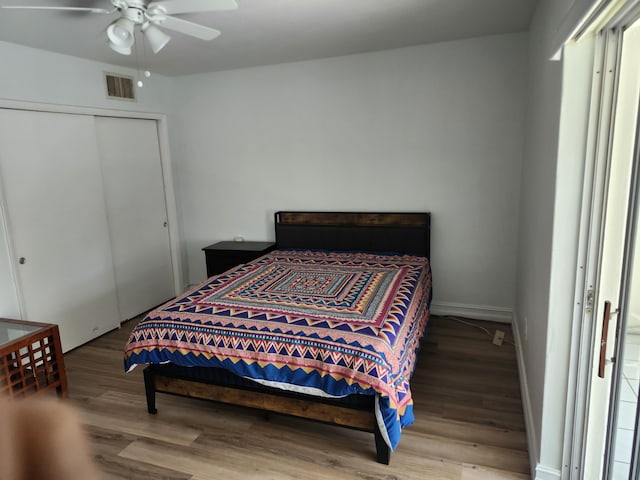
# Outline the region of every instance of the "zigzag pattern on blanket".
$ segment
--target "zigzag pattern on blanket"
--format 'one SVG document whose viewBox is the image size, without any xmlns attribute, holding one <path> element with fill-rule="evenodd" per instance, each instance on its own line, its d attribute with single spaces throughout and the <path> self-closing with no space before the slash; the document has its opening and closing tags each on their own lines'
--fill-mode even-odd
<svg viewBox="0 0 640 480">
<path fill-rule="evenodd" d="M 318 388 L 331 395 L 341 396 L 353 393 L 379 394 L 385 398 L 397 421 L 404 424 L 402 417 L 412 403 L 409 382 L 427 320 L 431 277 L 425 257 L 377 255 L 358 253 L 334 253 L 310 251 L 277 251 L 211 279 L 179 298 L 151 312 L 132 332 L 126 350 L 125 360 L 126 368 L 142 363 L 160 363 L 168 361 L 181 365 L 220 366 L 243 376 Z"/>
</svg>

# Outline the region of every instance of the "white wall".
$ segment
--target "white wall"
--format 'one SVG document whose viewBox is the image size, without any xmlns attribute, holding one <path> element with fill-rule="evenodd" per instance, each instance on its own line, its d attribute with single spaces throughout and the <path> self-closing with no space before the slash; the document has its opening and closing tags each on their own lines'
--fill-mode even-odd
<svg viewBox="0 0 640 480">
<path fill-rule="evenodd" d="M 160 113 L 169 114 L 173 82 L 171 78 L 157 75 L 145 80 L 145 86 L 138 91 L 138 97 L 136 102 L 108 99 L 106 95 L 103 72 L 107 71 L 135 76 L 135 71 L 119 67 L 21 46 L 5 42 L 0 42 L 0 62 L 1 66 L 0 83 L 0 107 L 4 101 L 11 101 L 52 104 L 65 106 Z M 18 318 L 18 306 L 9 266 L 9 260 L 2 220 L 0 223 L 0 316 Z"/>
<path fill-rule="evenodd" d="M 525 382 L 526 391 L 524 401 L 529 403 L 528 413 L 530 417 L 528 428 L 532 468 L 539 462 L 539 456 L 547 346 L 547 337 L 553 225 L 553 210 L 556 182 L 558 132 L 561 97 L 562 63 L 549 61 L 548 38 L 553 35 L 547 28 L 547 24 L 553 17 L 552 2 L 543 0 L 538 7 L 530 33 L 530 66 L 527 111 L 526 137 L 522 170 L 522 188 L 520 208 L 520 222 L 516 309 L 514 319 L 522 344 L 522 353 L 527 375 L 520 380 Z"/>
<path fill-rule="evenodd" d="M 551 62 L 559 27 L 573 3 L 569 0 L 542 0 L 538 6 L 530 33 L 530 58 L 526 132 L 522 176 L 516 310 L 514 316 L 529 442 L 532 477 L 543 480 L 561 477 L 571 329 L 576 272 L 578 233 L 586 129 L 593 48 L 593 43 L 566 50 L 563 61 Z"/>
<path fill-rule="evenodd" d="M 167 113 L 172 91 L 172 78 L 154 74 L 150 79 L 145 79 L 145 87 L 136 91 L 137 98 L 135 102 L 125 100 L 111 99 L 107 98 L 104 76 L 105 71 L 133 76 L 137 75 L 135 70 L 59 54 L 0 41 L 0 60 L 2 67 L 0 78 L 0 99 L 63 105 L 160 113 Z"/>
<path fill-rule="evenodd" d="M 432 211 L 432 255 L 435 302 L 444 305 L 483 307 L 511 312 L 513 306 L 526 62 L 526 34 L 515 34 L 296 63 L 176 78 L 176 118 L 172 131 L 172 148 L 191 282 L 205 278 L 204 246 L 240 234 L 251 240 L 273 239 L 272 213 L 278 209 Z"/>
</svg>

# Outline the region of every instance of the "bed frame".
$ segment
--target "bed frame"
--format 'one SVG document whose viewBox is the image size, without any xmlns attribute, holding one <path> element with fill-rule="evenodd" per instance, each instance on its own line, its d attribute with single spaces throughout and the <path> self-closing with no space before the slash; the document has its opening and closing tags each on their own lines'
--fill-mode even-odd
<svg viewBox="0 0 640 480">
<path fill-rule="evenodd" d="M 376 420 L 373 396 L 353 395 L 338 399 L 322 398 L 265 387 L 237 376 L 223 369 L 198 367 L 182 367 L 171 364 L 148 365 L 144 371 L 144 378 L 148 411 L 151 415 L 157 413 L 155 402 L 157 392 L 210 400 L 304 418 L 374 433 L 377 461 L 387 465 L 390 460 L 390 449 L 384 440 Z M 276 248 L 322 249 L 348 251 L 392 252 L 430 256 L 430 213 L 366 213 L 344 212 L 306 212 L 283 211 L 275 213 Z"/>
</svg>

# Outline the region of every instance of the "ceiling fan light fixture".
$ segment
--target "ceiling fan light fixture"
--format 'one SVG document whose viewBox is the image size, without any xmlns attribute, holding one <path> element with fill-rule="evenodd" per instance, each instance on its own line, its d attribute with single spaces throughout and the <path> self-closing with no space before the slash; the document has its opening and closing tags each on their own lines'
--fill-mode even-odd
<svg viewBox="0 0 640 480">
<path fill-rule="evenodd" d="M 127 18 L 121 17 L 110 24 L 107 29 L 108 44 L 110 48 L 118 53 L 125 55 L 131 55 L 131 48 L 134 42 L 134 23 Z"/>
<path fill-rule="evenodd" d="M 131 55 L 132 53 L 132 48 L 130 47 L 123 47 L 113 43 L 109 40 L 108 39 L 107 43 L 110 48 L 114 51 L 120 54 L 125 55 Z"/>
<path fill-rule="evenodd" d="M 150 45 L 154 54 L 157 54 L 161 49 L 165 47 L 167 43 L 171 40 L 170 36 L 161 30 L 154 26 L 149 23 L 145 23 L 142 27 L 142 31 Z"/>
<path fill-rule="evenodd" d="M 154 55 L 163 49 L 172 38 L 162 30 L 165 29 L 206 41 L 212 40 L 219 36 L 221 32 L 213 28 L 178 17 L 172 16 L 176 14 L 233 10 L 239 8 L 235 0 L 109 0 L 115 10 L 110 11 L 101 8 L 81 7 L 13 5 L 0 5 L 0 9 L 17 9 L 85 12 L 100 14 L 111 14 L 119 11 L 120 17 L 113 21 L 106 27 L 107 44 L 114 51 L 123 55 L 132 55 L 135 41 L 135 27 L 140 25 L 143 35 L 147 38 Z"/>
</svg>

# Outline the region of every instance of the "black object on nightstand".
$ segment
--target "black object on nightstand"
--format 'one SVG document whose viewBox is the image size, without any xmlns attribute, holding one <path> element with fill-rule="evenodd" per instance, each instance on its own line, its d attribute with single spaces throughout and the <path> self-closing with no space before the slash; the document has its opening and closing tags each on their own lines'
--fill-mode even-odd
<svg viewBox="0 0 640 480">
<path fill-rule="evenodd" d="M 203 248 L 205 254 L 207 273 L 208 277 L 222 273 L 242 263 L 246 263 L 263 255 L 275 249 L 275 242 L 260 242 L 246 241 L 242 242 L 228 241 L 222 241 Z"/>
</svg>

